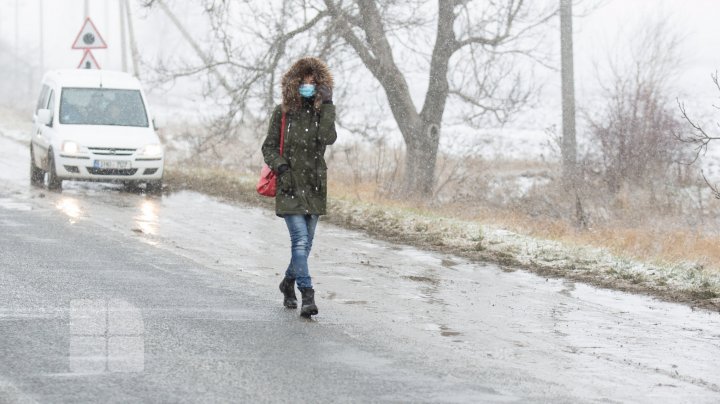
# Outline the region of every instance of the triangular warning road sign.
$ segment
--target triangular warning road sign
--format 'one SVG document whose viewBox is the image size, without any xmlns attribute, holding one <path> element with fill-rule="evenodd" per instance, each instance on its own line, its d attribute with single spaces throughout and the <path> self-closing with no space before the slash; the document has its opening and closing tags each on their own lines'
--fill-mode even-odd
<svg viewBox="0 0 720 404">
<path fill-rule="evenodd" d="M 72 46 L 72 49 L 102 49 L 107 48 L 107 45 L 97 29 L 89 17 L 85 21 Z"/>
<path fill-rule="evenodd" d="M 90 49 L 85 49 L 83 57 L 77 68 L 80 69 L 101 69 L 98 63 L 94 57 Z"/>
</svg>

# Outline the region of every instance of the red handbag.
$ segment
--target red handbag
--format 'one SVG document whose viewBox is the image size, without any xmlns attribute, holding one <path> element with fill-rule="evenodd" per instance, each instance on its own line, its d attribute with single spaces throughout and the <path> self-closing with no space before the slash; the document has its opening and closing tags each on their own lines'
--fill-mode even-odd
<svg viewBox="0 0 720 404">
<path fill-rule="evenodd" d="M 260 178 L 256 186 L 256 190 L 260 195 L 270 197 L 275 197 L 277 190 L 277 175 L 266 163 L 262 168 Z M 285 125 L 286 121 L 286 115 L 283 111 L 281 119 L 280 138 L 280 157 L 283 153 Z"/>
</svg>

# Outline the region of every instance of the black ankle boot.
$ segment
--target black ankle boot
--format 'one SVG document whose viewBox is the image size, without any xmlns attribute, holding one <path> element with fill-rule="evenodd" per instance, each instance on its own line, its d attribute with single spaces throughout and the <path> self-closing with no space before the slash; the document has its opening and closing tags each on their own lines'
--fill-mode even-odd
<svg viewBox="0 0 720 404">
<path fill-rule="evenodd" d="M 290 279 L 286 277 L 282 280 L 279 286 L 280 291 L 283 293 L 284 297 L 283 305 L 287 308 L 293 309 L 297 308 L 297 298 L 295 292 L 295 283 L 294 279 Z"/>
<path fill-rule="evenodd" d="M 318 309 L 315 304 L 314 297 L 314 290 L 311 288 L 304 288 L 300 290 L 302 295 L 302 299 L 301 316 L 309 318 L 312 315 L 318 315 Z"/>
</svg>

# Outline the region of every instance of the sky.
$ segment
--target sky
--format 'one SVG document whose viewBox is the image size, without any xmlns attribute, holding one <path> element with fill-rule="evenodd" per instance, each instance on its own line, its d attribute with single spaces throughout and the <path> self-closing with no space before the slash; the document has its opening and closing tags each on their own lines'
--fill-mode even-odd
<svg viewBox="0 0 720 404">
<path fill-rule="evenodd" d="M 575 18 L 575 53 L 577 75 L 576 79 L 583 89 L 583 83 L 589 83 L 593 74 L 593 62 L 602 60 L 602 55 L 611 50 L 619 34 L 625 34 L 624 38 L 632 34 L 634 28 L 644 20 L 651 20 L 655 18 L 667 18 L 676 32 L 684 38 L 682 51 L 685 61 L 681 68 L 682 72 L 678 78 L 680 86 L 701 92 L 703 96 L 714 94 L 709 74 L 720 68 L 720 29 L 718 25 L 720 18 L 720 1 L 714 0 L 611 0 L 588 16 Z"/>
<path fill-rule="evenodd" d="M 720 33 L 716 23 L 720 20 L 720 0 L 589 0 L 602 2 L 601 6 L 587 13 L 579 8 L 575 10 L 583 14 L 574 18 L 575 38 L 576 86 L 579 100 L 597 93 L 598 87 L 594 66 L 621 40 L 631 34 L 633 28 L 643 21 L 655 18 L 668 18 L 671 22 L 671 26 L 684 36 L 683 51 L 685 61 L 677 80 L 681 93 L 700 103 L 706 103 L 720 95 L 712 86 L 709 75 L 720 67 Z M 40 63 L 40 19 L 39 4 L 43 4 L 44 68 L 75 68 L 82 57 L 82 50 L 71 50 L 71 45 L 81 27 L 84 15 L 83 0 L 0 0 L 0 39 L 7 46 L 18 49 L 24 59 Z M 167 18 L 158 11 L 150 13 L 131 0 L 140 51 L 145 55 L 169 54 L 182 45 L 183 41 Z M 89 0 L 90 15 L 108 45 L 108 49 L 94 51 L 94 56 L 102 67 L 108 69 L 121 69 L 118 2 L 114 0 Z M 188 2 L 174 1 L 177 13 L 185 21 L 202 18 L 199 8 L 188 6 Z M 559 80 L 553 80 L 550 73 L 546 86 L 548 94 L 559 94 Z M 15 24 L 16 17 L 20 24 Z"/>
</svg>

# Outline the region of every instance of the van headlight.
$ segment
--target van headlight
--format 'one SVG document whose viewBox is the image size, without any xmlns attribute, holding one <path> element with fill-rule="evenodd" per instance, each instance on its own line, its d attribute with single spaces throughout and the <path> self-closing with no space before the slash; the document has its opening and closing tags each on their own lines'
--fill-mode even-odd
<svg viewBox="0 0 720 404">
<path fill-rule="evenodd" d="M 139 156 L 148 157 L 158 157 L 162 156 L 163 152 L 162 146 L 158 144 L 151 144 L 143 147 L 139 149 L 138 154 Z"/>
<path fill-rule="evenodd" d="M 62 143 L 61 151 L 64 153 L 71 154 L 76 154 L 78 153 L 80 148 L 78 144 L 76 142 L 70 141 L 66 141 Z"/>
</svg>

